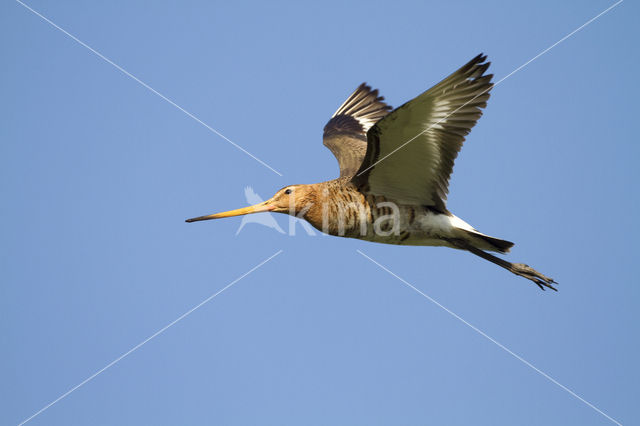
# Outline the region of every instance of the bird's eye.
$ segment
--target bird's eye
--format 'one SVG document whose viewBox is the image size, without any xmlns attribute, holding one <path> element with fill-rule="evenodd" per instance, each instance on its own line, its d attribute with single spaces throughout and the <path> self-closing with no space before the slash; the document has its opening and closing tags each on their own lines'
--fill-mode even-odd
<svg viewBox="0 0 640 426">
<path fill-rule="evenodd" d="M 291 189 L 287 189 L 283 192 L 288 195 L 289 193 L 290 195 L 292 191 Z"/>
</svg>

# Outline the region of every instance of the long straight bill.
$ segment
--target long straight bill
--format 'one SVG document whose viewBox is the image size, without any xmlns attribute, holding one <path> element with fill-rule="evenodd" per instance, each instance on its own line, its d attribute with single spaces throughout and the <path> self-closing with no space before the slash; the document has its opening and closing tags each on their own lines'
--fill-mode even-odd
<svg viewBox="0 0 640 426">
<path fill-rule="evenodd" d="M 251 206 L 220 213 L 203 216 L 187 219 L 186 222 L 192 222 L 223 218 L 243 215 L 256 213 L 263 212 L 268 212 L 274 210 L 275 207 L 271 205 L 266 202 L 262 203 Z"/>
</svg>

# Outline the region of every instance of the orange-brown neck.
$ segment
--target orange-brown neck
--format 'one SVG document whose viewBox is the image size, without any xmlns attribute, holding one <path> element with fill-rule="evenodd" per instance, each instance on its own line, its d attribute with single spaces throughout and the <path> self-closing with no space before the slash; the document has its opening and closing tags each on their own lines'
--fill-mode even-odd
<svg viewBox="0 0 640 426">
<path fill-rule="evenodd" d="M 364 196 L 353 187 L 350 183 L 339 180 L 334 180 L 313 185 L 313 197 L 308 198 L 303 206 L 303 210 L 297 210 L 297 216 L 302 217 L 317 229 L 330 234 L 348 234 L 353 229 L 360 227 L 361 220 L 367 221 L 370 212 Z"/>
</svg>

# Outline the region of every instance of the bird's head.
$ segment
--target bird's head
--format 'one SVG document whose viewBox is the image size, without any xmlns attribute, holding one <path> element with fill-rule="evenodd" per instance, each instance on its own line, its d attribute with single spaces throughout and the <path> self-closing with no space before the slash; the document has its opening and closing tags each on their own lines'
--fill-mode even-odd
<svg viewBox="0 0 640 426">
<path fill-rule="evenodd" d="M 214 214 L 187 219 L 186 222 L 192 222 L 230 217 L 263 212 L 270 212 L 283 213 L 295 215 L 312 206 L 316 198 L 316 185 L 291 185 L 283 188 L 276 192 L 274 196 L 268 200 L 254 205 L 242 208 Z"/>
</svg>

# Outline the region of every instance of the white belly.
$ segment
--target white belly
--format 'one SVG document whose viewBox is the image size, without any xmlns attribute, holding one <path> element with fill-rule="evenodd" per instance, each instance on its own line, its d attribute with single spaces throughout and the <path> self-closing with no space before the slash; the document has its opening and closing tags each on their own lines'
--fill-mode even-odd
<svg viewBox="0 0 640 426">
<path fill-rule="evenodd" d="M 466 236 L 466 232 L 461 232 L 461 230 L 470 231 L 474 231 L 473 227 L 461 219 L 453 215 L 440 214 L 427 209 L 418 209 L 414 208 L 415 215 L 411 215 L 407 213 L 406 208 L 401 207 L 398 224 L 397 228 L 391 233 L 381 233 L 376 231 L 376 227 L 373 224 L 368 227 L 366 235 L 357 237 L 369 241 L 381 243 L 404 245 L 435 246 L 440 246 L 455 247 L 446 241 L 447 238 L 460 238 Z"/>
</svg>

